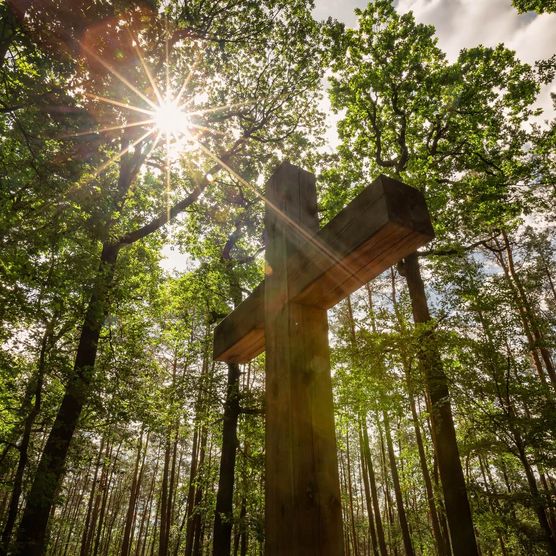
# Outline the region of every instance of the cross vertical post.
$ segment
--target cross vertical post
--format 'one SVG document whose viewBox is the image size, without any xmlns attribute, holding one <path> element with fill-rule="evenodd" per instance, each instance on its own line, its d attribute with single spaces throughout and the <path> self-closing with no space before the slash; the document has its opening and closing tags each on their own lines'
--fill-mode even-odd
<svg viewBox="0 0 556 556">
<path fill-rule="evenodd" d="M 266 274 L 264 295 L 266 360 L 266 499 L 265 521 L 267 556 L 338 556 L 343 554 L 343 537 L 328 342 L 328 326 L 326 309 L 289 300 L 292 279 L 287 261 L 306 246 L 308 237 L 318 232 L 316 188 L 314 175 L 288 163 L 282 163 L 267 184 L 267 205 L 265 224 L 269 241 L 266 250 Z"/>
</svg>

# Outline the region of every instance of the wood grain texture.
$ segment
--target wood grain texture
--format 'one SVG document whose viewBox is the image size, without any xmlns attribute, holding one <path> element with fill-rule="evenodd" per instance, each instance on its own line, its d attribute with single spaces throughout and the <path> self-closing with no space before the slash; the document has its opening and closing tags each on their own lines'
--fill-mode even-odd
<svg viewBox="0 0 556 556">
<path fill-rule="evenodd" d="M 328 327 L 326 310 L 289 301 L 292 284 L 288 262 L 307 242 L 303 231 L 314 233 L 318 226 L 314 177 L 295 166 L 282 164 L 267 185 L 267 197 L 281 210 L 267 209 L 265 221 L 269 243 L 266 252 L 267 263 L 272 270 L 266 277 L 264 301 L 266 349 L 266 416 L 265 459 L 266 463 L 265 552 L 266 556 L 341 556 L 343 552 L 343 537 L 328 344 Z"/>
<path fill-rule="evenodd" d="M 284 303 L 288 300 L 325 309 L 329 308 L 397 262 L 431 240 L 434 234 L 425 201 L 420 192 L 398 181 L 381 175 L 323 228 L 317 232 L 318 223 L 314 222 L 303 233 L 289 222 L 288 226 L 291 237 L 289 241 L 298 246 L 298 250 L 290 254 L 287 262 L 289 279 L 288 298 L 276 299 L 276 303 Z M 244 302 L 218 325 L 215 331 L 213 356 L 217 360 L 235 362 L 246 362 L 265 350 L 263 298 L 265 286 L 263 281 Z M 268 272 L 273 271 L 271 264 Z"/>
</svg>

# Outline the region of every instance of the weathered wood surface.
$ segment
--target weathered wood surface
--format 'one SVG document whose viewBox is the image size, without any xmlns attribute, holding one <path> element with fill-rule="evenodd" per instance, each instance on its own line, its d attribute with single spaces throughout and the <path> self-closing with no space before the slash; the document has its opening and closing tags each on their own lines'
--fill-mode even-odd
<svg viewBox="0 0 556 556">
<path fill-rule="evenodd" d="M 326 309 L 304 305 L 290 299 L 289 292 L 299 276 L 292 276 L 289 261 L 306 247 L 306 233 L 313 234 L 318 230 L 314 176 L 287 163 L 280 166 L 267 185 L 267 198 L 281 211 L 267 210 L 265 224 L 269 240 L 266 252 L 267 264 L 273 269 L 266 277 L 264 300 L 266 351 L 266 384 L 265 397 L 266 419 L 265 452 L 265 556 L 341 556 L 343 552 L 343 537 L 331 383 Z"/>
<path fill-rule="evenodd" d="M 290 287 L 286 296 L 281 302 L 291 301 L 324 309 L 329 308 L 382 272 L 432 239 L 434 234 L 425 200 L 419 191 L 381 174 L 370 186 L 365 189 L 331 221 L 311 238 L 311 232 L 302 233 L 289 223 L 293 236 L 303 243 L 303 248 L 290 255 L 287 262 Z M 246 300 L 216 327 L 214 341 L 213 359 L 241 363 L 246 362 L 265 350 L 264 317 L 265 286 L 263 281 Z M 275 271 L 270 264 L 268 273 Z"/>
</svg>

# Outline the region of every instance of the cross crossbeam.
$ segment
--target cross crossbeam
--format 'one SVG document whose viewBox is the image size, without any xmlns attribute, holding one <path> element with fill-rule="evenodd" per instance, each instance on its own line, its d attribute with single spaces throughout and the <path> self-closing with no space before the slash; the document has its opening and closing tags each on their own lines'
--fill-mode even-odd
<svg viewBox="0 0 556 556">
<path fill-rule="evenodd" d="M 380 175 L 332 220 L 315 234 L 312 242 L 306 236 L 304 248 L 294 253 L 288 261 L 288 271 L 290 278 L 289 298 L 283 300 L 326 309 L 331 307 L 394 264 L 431 240 L 434 234 L 425 200 L 419 191 L 393 179 Z M 219 323 L 215 330 L 213 355 L 215 360 L 242 363 L 248 361 L 265 350 L 264 317 L 265 284 L 263 280 L 255 289 L 235 310 Z"/>
</svg>

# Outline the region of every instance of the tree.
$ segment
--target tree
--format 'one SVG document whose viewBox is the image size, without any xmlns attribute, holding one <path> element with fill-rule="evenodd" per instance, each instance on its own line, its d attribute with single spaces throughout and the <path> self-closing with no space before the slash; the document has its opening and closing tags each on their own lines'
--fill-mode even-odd
<svg viewBox="0 0 556 556">
<path fill-rule="evenodd" d="M 530 11 L 535 11 L 539 13 L 547 13 L 556 12 L 556 2 L 553 0 L 512 0 L 512 4 L 516 7 L 519 13 L 524 13 Z"/>
<path fill-rule="evenodd" d="M 213 160 L 205 158 L 205 172 L 194 171 L 187 162 L 169 173 L 170 183 L 179 184 L 164 196 L 174 205 L 167 208 L 142 185 L 131 186 L 135 183 L 152 185 L 157 181 L 139 174 L 143 164 L 156 158 L 154 138 L 142 135 L 135 126 L 114 135 L 114 143 L 120 147 L 118 176 L 99 196 L 101 213 L 95 216 L 95 236 L 100 245 L 98 267 L 80 334 L 74 367 L 30 491 L 18 533 L 18 551 L 28 554 L 42 553 L 48 515 L 59 487 L 70 442 L 90 393 L 99 337 L 110 306 L 110 293 L 117 278 L 117 262 L 121 250 L 155 232 L 195 202 L 221 166 L 234 161 L 235 168 L 240 168 L 239 155 L 248 141 L 264 144 L 267 151 L 273 143 L 284 142 L 314 110 L 307 106 L 321 68 L 307 63 L 318 50 L 315 26 L 307 36 L 312 20 L 303 2 L 272 6 L 270 10 L 261 10 L 257 5 L 222 7 L 218 1 L 213 4 L 169 10 L 167 16 L 177 22 L 176 30 L 169 39 L 180 58 L 173 60 L 177 69 L 192 62 L 197 45 L 185 42 L 178 46 L 184 39 L 206 40 L 209 44 L 204 52 L 204 71 L 193 69 L 186 94 L 209 107 L 226 99 L 229 110 L 209 110 L 217 133 L 203 137 L 202 152 L 219 151 Z M 121 99 L 125 88 L 114 76 L 137 82 L 137 68 L 141 67 L 132 36 L 136 35 L 140 46 L 156 55 L 164 44 L 164 29 L 154 14 L 146 17 L 140 8 L 127 12 L 128 24 L 120 25 L 119 18 L 86 33 L 81 41 L 64 29 L 64 11 L 53 6 L 53 12 L 37 10 L 30 21 L 37 27 L 45 15 L 60 17 L 49 28 L 55 32 L 46 37 L 51 44 L 61 37 L 68 48 L 82 47 L 83 61 L 91 68 L 81 81 L 90 96 L 115 96 Z M 233 110 L 235 99 L 247 107 Z M 162 64 L 148 60 L 153 67 L 161 69 Z M 292 29 L 300 42 L 292 43 Z M 159 180 L 158 191 L 164 190 L 163 180 Z M 214 148 L 227 142 L 229 146 L 223 149 Z M 128 119 L 126 123 L 138 123 L 137 119 Z M 195 97 L 196 91 L 202 91 L 203 95 Z M 118 112 L 124 118 L 125 109 Z M 260 154 L 268 159 L 268 152 Z"/>
<path fill-rule="evenodd" d="M 450 66 L 437 46 L 433 27 L 416 24 L 411 13 L 398 15 L 388 0 L 374 3 L 359 13 L 359 28 L 345 32 L 331 31 L 337 37 L 338 53 L 334 62 L 335 75 L 331 79 L 331 100 L 336 109 L 347 109 L 339 125 L 341 162 L 337 173 L 347 170 L 361 182 L 377 171 L 389 173 L 425 190 L 440 242 L 450 240 L 464 244 L 462 233 L 469 238 L 491 233 L 514 216 L 515 202 L 501 205 L 490 202 L 494 197 L 499 201 L 508 197 L 507 183 L 521 178 L 526 168 L 523 157 L 527 134 L 520 128 L 532 113 L 531 105 L 538 87 L 530 67 L 518 62 L 513 54 L 502 46 L 492 49 L 481 47 L 462 51 L 456 63 Z M 417 254 L 405 258 L 399 269 L 406 279 L 421 347 L 419 354 L 430 400 L 432 427 L 454 553 L 476 553 L 475 538 L 465 483 L 457 446 L 448 386 Z M 329 177 L 339 180 L 334 170 Z M 453 209 L 452 198 L 460 208 Z"/>
</svg>

